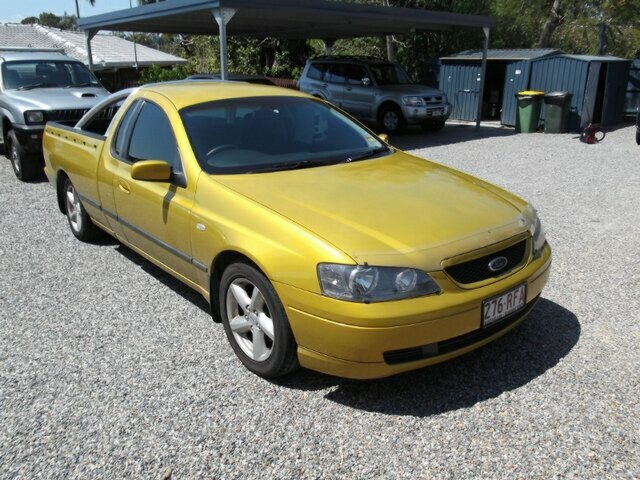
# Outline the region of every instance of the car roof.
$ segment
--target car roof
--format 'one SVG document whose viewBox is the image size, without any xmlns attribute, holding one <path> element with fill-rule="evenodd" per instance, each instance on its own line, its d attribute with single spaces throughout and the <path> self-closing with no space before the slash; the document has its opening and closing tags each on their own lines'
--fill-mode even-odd
<svg viewBox="0 0 640 480">
<path fill-rule="evenodd" d="M 78 60 L 67 56 L 61 53 L 53 52 L 41 52 L 17 51 L 3 51 L 0 47 L 0 59 L 3 61 L 27 61 L 32 60 L 55 61 L 68 61 L 81 63 Z"/>
<path fill-rule="evenodd" d="M 140 88 L 138 92 L 154 92 L 162 95 L 169 99 L 179 110 L 186 107 L 203 103 L 227 99 L 266 96 L 273 96 L 313 98 L 309 95 L 295 90 L 266 85 L 214 80 L 210 81 L 204 80 L 179 80 L 181 81 L 165 82 L 146 85 Z"/>
</svg>

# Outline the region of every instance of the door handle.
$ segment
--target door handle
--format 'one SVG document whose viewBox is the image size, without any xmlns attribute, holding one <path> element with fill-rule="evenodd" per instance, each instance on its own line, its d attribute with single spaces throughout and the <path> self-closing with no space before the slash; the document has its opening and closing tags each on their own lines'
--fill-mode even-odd
<svg viewBox="0 0 640 480">
<path fill-rule="evenodd" d="M 352 89 L 353 88 L 349 86 L 347 87 L 346 88 L 347 91 L 351 91 Z"/>
<path fill-rule="evenodd" d="M 126 194 L 130 194 L 130 188 L 128 184 L 126 182 L 119 180 L 118 183 L 119 189 Z"/>
</svg>

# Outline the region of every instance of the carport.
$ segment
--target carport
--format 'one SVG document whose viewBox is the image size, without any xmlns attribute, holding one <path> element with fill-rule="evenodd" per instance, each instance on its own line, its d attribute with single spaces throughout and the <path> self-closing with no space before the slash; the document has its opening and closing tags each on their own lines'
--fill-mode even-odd
<svg viewBox="0 0 640 480">
<path fill-rule="evenodd" d="M 326 53 L 330 55 L 332 46 L 337 39 L 402 34 L 424 31 L 451 30 L 456 27 L 471 28 L 482 28 L 484 35 L 481 90 L 483 88 L 486 69 L 486 54 L 489 43 L 490 30 L 495 24 L 495 19 L 491 17 L 407 8 L 384 7 L 324 0 L 195 0 L 167 0 L 160 2 L 79 19 L 79 28 L 85 31 L 91 68 L 91 39 L 101 30 L 132 32 L 153 32 L 181 34 L 219 35 L 221 76 L 225 80 L 227 73 L 227 36 L 274 37 L 298 39 L 320 39 L 324 41 Z M 480 125 L 482 102 L 478 104 L 476 120 Z"/>
</svg>

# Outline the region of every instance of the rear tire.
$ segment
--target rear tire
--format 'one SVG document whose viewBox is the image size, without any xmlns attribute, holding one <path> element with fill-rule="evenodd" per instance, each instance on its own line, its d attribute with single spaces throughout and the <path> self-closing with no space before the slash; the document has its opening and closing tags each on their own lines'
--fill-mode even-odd
<svg viewBox="0 0 640 480">
<path fill-rule="evenodd" d="M 400 134 L 405 130 L 406 122 L 402 113 L 402 112 L 398 106 L 391 104 L 382 106 L 378 116 L 378 122 L 385 132 L 389 134 Z"/>
<path fill-rule="evenodd" d="M 234 263 L 226 268 L 221 278 L 219 292 L 220 316 L 228 339 L 236 355 L 247 369 L 264 378 L 273 378 L 285 375 L 298 368 L 297 347 L 283 306 L 275 290 L 267 278 L 253 266 L 246 263 Z"/>
<path fill-rule="evenodd" d="M 6 155 L 11 162 L 14 173 L 19 180 L 24 181 L 29 181 L 38 178 L 42 170 L 42 163 L 37 155 L 27 152 L 20 144 L 14 131 L 9 129 L 5 143 Z"/>
<path fill-rule="evenodd" d="M 100 237 L 102 232 L 93 223 L 82 204 L 79 196 L 69 178 L 66 178 L 63 183 L 62 192 L 66 215 L 71 230 L 75 237 L 81 241 L 86 242 L 90 242 Z"/>
</svg>

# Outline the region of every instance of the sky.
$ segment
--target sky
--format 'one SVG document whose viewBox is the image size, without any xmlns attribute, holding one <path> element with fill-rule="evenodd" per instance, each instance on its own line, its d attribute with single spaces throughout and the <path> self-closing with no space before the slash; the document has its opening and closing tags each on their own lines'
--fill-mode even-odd
<svg viewBox="0 0 640 480">
<path fill-rule="evenodd" d="M 37 16 L 42 12 L 51 12 L 57 15 L 62 15 L 66 12 L 70 14 L 75 14 L 75 0 L 0 0 L 0 22 L 19 22 L 24 18 L 30 16 Z M 96 0 L 96 5 L 92 8 L 88 0 L 78 0 L 81 17 L 94 15 L 111 11 L 129 8 L 129 0 Z M 134 6 L 137 4 L 136 0 L 130 0 Z"/>
</svg>

